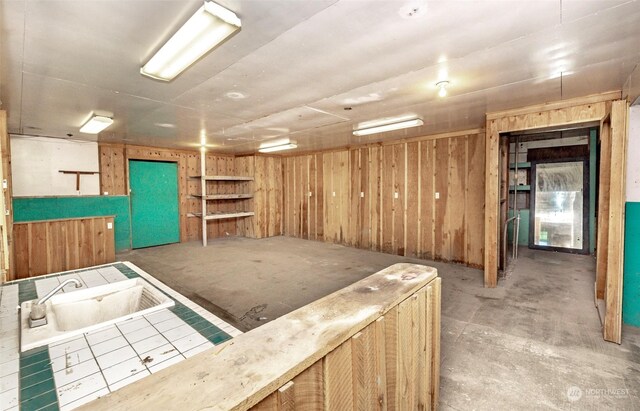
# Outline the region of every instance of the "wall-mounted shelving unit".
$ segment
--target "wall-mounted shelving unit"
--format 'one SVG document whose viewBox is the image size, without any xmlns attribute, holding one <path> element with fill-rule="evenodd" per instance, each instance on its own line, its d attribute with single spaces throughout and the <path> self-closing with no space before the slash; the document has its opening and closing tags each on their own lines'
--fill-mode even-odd
<svg viewBox="0 0 640 411">
<path fill-rule="evenodd" d="M 197 217 L 202 219 L 202 240 L 203 246 L 207 246 L 207 222 L 213 220 L 242 218 L 254 216 L 250 201 L 253 197 L 253 190 L 252 183 L 255 177 L 251 176 L 206 175 L 206 152 L 201 152 L 200 160 L 201 170 L 201 175 L 197 176 L 190 176 L 190 178 L 199 179 L 201 183 L 201 188 L 200 192 L 191 196 L 201 199 L 201 212 L 189 213 L 189 217 Z M 210 202 L 218 202 L 226 200 L 242 201 L 243 210 L 226 211 L 210 210 L 209 206 Z M 215 185 L 235 183 L 233 187 L 241 192 L 226 193 L 226 192 L 220 193 L 218 189 L 213 190 Z"/>
</svg>

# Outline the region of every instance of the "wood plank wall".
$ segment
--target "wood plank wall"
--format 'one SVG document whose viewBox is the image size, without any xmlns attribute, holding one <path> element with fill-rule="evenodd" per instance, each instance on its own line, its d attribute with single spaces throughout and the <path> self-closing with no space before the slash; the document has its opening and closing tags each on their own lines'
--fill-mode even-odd
<svg viewBox="0 0 640 411">
<path fill-rule="evenodd" d="M 475 130 L 468 133 L 426 137 L 422 140 L 287 157 L 283 159 L 284 179 L 284 234 L 293 237 L 331 242 L 399 255 L 460 263 L 479 268 L 483 267 L 484 226 L 484 133 Z"/>
<path fill-rule="evenodd" d="M 108 229 L 109 222 L 113 228 L 114 216 L 94 217 L 14 223 L 14 250 L 15 274 L 10 280 L 31 277 L 44 274 L 70 270 L 108 263 L 115 261 L 115 248 L 114 229 Z"/>
<path fill-rule="evenodd" d="M 14 267 L 12 248 L 13 246 L 13 217 L 12 194 L 11 155 L 10 139 L 7 130 L 7 118 L 6 111 L 0 109 L 0 152 L 2 163 L 2 177 L 0 180 L 6 180 L 8 186 L 2 190 L 4 209 L 0 210 L 3 216 L 2 237 L 2 265 L 3 274 L 0 274 L 0 285 L 4 280 L 8 280 L 13 277 Z"/>
<path fill-rule="evenodd" d="M 255 216 L 237 220 L 238 232 L 247 237 L 254 238 L 262 238 L 282 235 L 283 183 L 282 158 L 278 157 L 254 155 L 236 157 L 235 162 L 238 175 L 254 175 L 254 180 L 250 185 L 255 196 L 248 202 L 249 209 L 255 211 Z"/>
<path fill-rule="evenodd" d="M 231 200 L 209 201 L 208 206 L 209 211 L 255 211 L 256 217 L 221 220 L 215 220 L 207 222 L 208 238 L 215 238 L 229 236 L 242 236 L 258 238 L 282 234 L 282 163 L 280 157 L 253 156 L 241 157 L 207 152 L 207 174 L 255 176 L 255 182 L 226 182 L 208 183 L 209 194 L 218 193 L 244 193 L 253 192 L 255 196 L 252 200 Z M 178 180 L 180 223 L 180 242 L 200 239 L 202 229 L 200 219 L 195 217 L 188 217 L 189 213 L 200 212 L 200 200 L 191 194 L 200 194 L 200 181 L 188 177 L 200 175 L 200 152 L 194 151 L 112 144 L 101 144 L 99 148 L 100 154 L 100 176 L 101 192 L 117 195 L 128 195 L 128 160 L 148 160 L 177 162 L 179 181 Z"/>
<path fill-rule="evenodd" d="M 439 394 L 440 344 L 440 279 L 438 278 L 399 304 L 371 323 L 250 409 L 256 411 L 301 410 L 431 410 L 437 409 Z"/>
</svg>

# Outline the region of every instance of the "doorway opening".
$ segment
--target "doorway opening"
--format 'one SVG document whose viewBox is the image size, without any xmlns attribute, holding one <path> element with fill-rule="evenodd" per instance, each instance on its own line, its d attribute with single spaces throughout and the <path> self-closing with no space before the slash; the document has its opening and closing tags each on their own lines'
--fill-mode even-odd
<svg viewBox="0 0 640 411">
<path fill-rule="evenodd" d="M 596 194 L 598 167 L 597 157 L 599 126 L 583 125 L 572 129 L 519 132 L 501 134 L 501 186 L 502 190 L 501 217 L 503 237 L 501 267 L 504 276 L 509 260 L 517 258 L 518 247 L 562 252 L 586 254 L 594 253 L 597 209 Z"/>
</svg>

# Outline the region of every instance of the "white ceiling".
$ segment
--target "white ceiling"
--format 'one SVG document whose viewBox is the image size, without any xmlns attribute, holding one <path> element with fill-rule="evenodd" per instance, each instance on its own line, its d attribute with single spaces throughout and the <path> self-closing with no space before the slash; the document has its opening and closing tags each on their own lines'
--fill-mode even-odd
<svg viewBox="0 0 640 411">
<path fill-rule="evenodd" d="M 92 112 L 113 115 L 114 124 L 98 136 L 99 140 L 169 147 L 194 148 L 199 145 L 201 129 L 206 131 L 208 145 L 217 151 L 237 153 L 253 152 L 264 139 L 286 136 L 298 141 L 299 150 L 312 150 L 472 128 L 483 127 L 486 112 L 620 89 L 640 58 L 640 0 L 477 0 L 473 1 L 325 0 L 222 0 L 218 3 L 236 12 L 242 20 L 242 31 L 169 83 L 158 82 L 139 75 L 139 68 L 201 4 L 201 0 L 137 0 L 71 1 L 3 0 L 0 4 L 0 100 L 9 117 L 9 133 L 87 139 L 96 137 L 79 133 L 79 128 Z M 352 136 L 352 129 L 360 122 L 411 113 L 424 118 L 424 127 L 362 137 Z M 445 76 L 451 82 L 448 97 L 438 98 L 435 83 Z M 401 16 L 402 12 L 415 6 L 427 12 L 411 19 Z M 229 91 L 245 94 L 245 99 L 228 98 Z"/>
</svg>

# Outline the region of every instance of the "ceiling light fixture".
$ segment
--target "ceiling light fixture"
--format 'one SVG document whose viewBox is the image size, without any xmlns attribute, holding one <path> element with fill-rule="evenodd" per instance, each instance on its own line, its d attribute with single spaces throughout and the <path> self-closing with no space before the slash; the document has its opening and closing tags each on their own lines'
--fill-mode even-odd
<svg viewBox="0 0 640 411">
<path fill-rule="evenodd" d="M 176 128 L 176 125 L 171 123 L 154 123 L 154 125 L 163 128 Z"/>
<path fill-rule="evenodd" d="M 231 99 L 234 100 L 239 100 L 247 98 L 245 97 L 247 96 L 243 93 L 238 91 L 230 91 L 225 94 L 226 97 Z"/>
<path fill-rule="evenodd" d="M 113 123 L 113 119 L 103 116 L 96 115 L 92 115 L 92 117 L 88 121 L 83 124 L 79 131 L 82 133 L 91 134 L 97 134 L 99 133 L 108 127 Z"/>
<path fill-rule="evenodd" d="M 156 79 L 164 81 L 170 81 L 195 62 L 215 47 L 234 34 L 241 28 L 241 21 L 235 13 L 209 0 L 205 0 L 204 4 L 196 12 L 156 53 L 140 70 L 141 74 Z"/>
<path fill-rule="evenodd" d="M 274 140 L 260 144 L 258 151 L 262 153 L 267 153 L 293 149 L 297 148 L 297 143 L 287 138 L 282 139 Z"/>
<path fill-rule="evenodd" d="M 416 118 L 414 119 L 401 121 L 399 122 L 389 123 L 372 127 L 365 128 L 361 128 L 353 131 L 354 136 L 362 136 L 379 133 L 408 128 L 424 125 L 423 120 Z"/>
<path fill-rule="evenodd" d="M 440 88 L 439 89 L 438 94 L 440 97 L 446 97 L 447 95 L 447 88 L 449 84 L 449 81 L 444 80 L 446 81 L 441 81 L 437 83 L 436 82 L 436 87 Z"/>
</svg>

